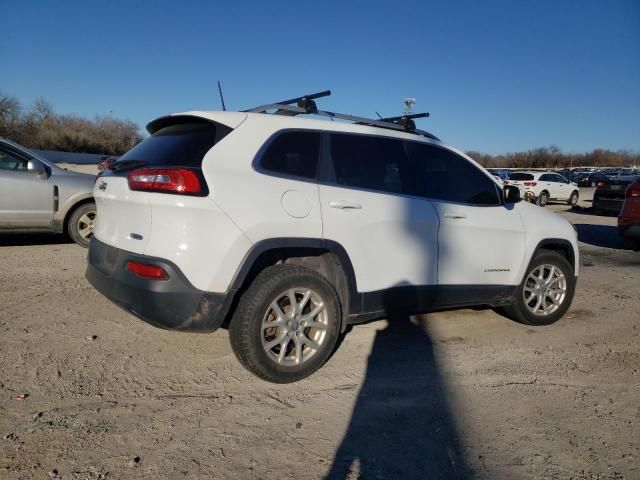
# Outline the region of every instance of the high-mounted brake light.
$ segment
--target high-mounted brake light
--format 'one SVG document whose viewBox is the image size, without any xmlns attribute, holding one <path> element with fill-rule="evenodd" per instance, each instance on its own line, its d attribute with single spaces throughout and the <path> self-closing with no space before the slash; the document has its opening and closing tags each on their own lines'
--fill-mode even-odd
<svg viewBox="0 0 640 480">
<path fill-rule="evenodd" d="M 168 276 L 166 271 L 163 268 L 159 266 L 138 262 L 133 261 L 129 261 L 126 265 L 127 270 L 131 271 L 137 275 L 141 277 L 156 280 L 163 280 L 169 277 Z"/>
<path fill-rule="evenodd" d="M 535 187 L 537 184 L 537 182 L 524 182 L 524 186 L 531 187 Z"/>
<path fill-rule="evenodd" d="M 198 194 L 202 192 L 201 184 L 197 175 L 191 170 L 180 168 L 165 168 L 163 169 L 144 169 L 131 171 L 128 176 L 128 182 L 130 190 L 180 194 Z"/>
</svg>

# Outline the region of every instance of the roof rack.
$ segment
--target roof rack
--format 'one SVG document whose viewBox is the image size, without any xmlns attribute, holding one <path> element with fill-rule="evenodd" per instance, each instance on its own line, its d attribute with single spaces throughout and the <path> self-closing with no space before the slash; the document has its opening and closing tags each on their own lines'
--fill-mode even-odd
<svg viewBox="0 0 640 480">
<path fill-rule="evenodd" d="M 274 110 L 271 114 L 289 116 L 295 116 L 301 114 L 312 114 L 345 120 L 352 121 L 357 124 L 365 125 L 413 133 L 430 138 L 438 140 L 438 138 L 428 132 L 416 128 L 414 119 L 429 117 L 429 113 L 407 114 L 402 116 L 373 119 L 334 112 L 321 110 L 318 109 L 316 104 L 315 99 L 331 95 L 331 91 L 328 90 L 278 102 L 263 105 L 246 110 L 243 112 L 260 113 L 269 113 Z"/>
</svg>

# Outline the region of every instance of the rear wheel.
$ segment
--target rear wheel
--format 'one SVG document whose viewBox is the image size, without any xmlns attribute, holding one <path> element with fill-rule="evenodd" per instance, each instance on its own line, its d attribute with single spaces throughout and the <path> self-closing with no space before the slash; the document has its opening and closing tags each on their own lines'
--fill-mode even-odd
<svg viewBox="0 0 640 480">
<path fill-rule="evenodd" d="M 549 194 L 545 191 L 544 191 L 539 194 L 536 204 L 543 207 L 548 203 L 549 198 Z"/>
<path fill-rule="evenodd" d="M 229 331 L 232 349 L 243 366 L 262 379 L 276 383 L 289 383 L 308 377 L 323 365 L 333 352 L 340 333 L 341 309 L 339 298 L 333 286 L 321 275 L 313 270 L 291 265 L 275 265 L 262 271 L 243 295 L 230 324 Z"/>
<path fill-rule="evenodd" d="M 75 210 L 69 218 L 67 225 L 67 233 L 74 242 L 83 247 L 87 248 L 93 234 L 96 217 L 96 207 L 95 203 L 91 202 L 82 205 Z"/>
<path fill-rule="evenodd" d="M 579 195 L 578 191 L 574 191 L 569 198 L 567 203 L 571 206 L 575 206 L 578 203 Z"/>
<path fill-rule="evenodd" d="M 502 308 L 501 312 L 513 320 L 524 324 L 541 326 L 554 323 L 564 315 L 570 306 L 574 295 L 576 280 L 571 266 L 563 256 L 553 251 L 542 250 L 535 256 L 528 269 L 523 281 L 516 291 L 514 301 L 511 305 Z"/>
</svg>

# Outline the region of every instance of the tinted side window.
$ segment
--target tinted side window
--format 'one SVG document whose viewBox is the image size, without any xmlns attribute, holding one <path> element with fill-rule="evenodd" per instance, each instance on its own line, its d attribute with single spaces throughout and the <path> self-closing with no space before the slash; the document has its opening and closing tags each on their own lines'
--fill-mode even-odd
<svg viewBox="0 0 640 480">
<path fill-rule="evenodd" d="M 548 174 L 544 174 L 539 177 L 540 182 L 541 181 L 549 181 L 547 182 L 555 181 L 553 177 L 553 175 Z"/>
<path fill-rule="evenodd" d="M 523 173 L 512 173 L 509 177 L 510 180 L 521 181 L 533 180 L 534 178 L 535 177 L 531 174 Z"/>
<path fill-rule="evenodd" d="M 415 176 L 421 196 L 434 199 L 478 205 L 497 205 L 501 203 L 497 185 L 477 167 L 459 155 L 444 149 L 428 145 L 411 142 L 407 142 L 407 151 L 415 172 Z"/>
<path fill-rule="evenodd" d="M 0 170 L 27 171 L 28 159 L 8 149 L 0 148 Z"/>
<path fill-rule="evenodd" d="M 312 179 L 316 180 L 316 175 L 319 155 L 320 133 L 316 132 L 309 132 L 293 131 L 280 134 L 269 143 L 260 160 L 261 167 L 267 170 L 282 174 Z"/>
<path fill-rule="evenodd" d="M 331 134 L 330 139 L 330 155 L 335 175 L 334 181 L 339 185 L 391 193 L 414 194 L 411 175 L 409 171 L 406 157 L 402 142 L 397 140 L 363 135 Z"/>
</svg>

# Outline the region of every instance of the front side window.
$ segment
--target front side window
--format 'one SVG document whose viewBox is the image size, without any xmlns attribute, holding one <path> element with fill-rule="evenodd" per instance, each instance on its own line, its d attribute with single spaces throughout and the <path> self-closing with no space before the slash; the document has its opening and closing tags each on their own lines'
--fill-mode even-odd
<svg viewBox="0 0 640 480">
<path fill-rule="evenodd" d="M 420 195 L 428 198 L 475 205 L 501 205 L 501 200 L 497 185 L 480 169 L 464 158 L 448 150 L 435 146 L 413 142 L 407 142 L 407 151 L 412 165 Z"/>
<path fill-rule="evenodd" d="M 413 181 L 402 142 L 398 140 L 364 135 L 336 134 L 330 134 L 330 155 L 334 176 L 331 182 L 342 186 L 359 188 L 389 193 L 414 195 Z"/>
<path fill-rule="evenodd" d="M 4 148 L 0 147 L 0 170 L 27 171 L 28 169 L 28 159 L 22 156 L 17 154 L 11 150 Z"/>
<path fill-rule="evenodd" d="M 292 131 L 281 133 L 268 144 L 260 159 L 260 166 L 264 169 L 273 172 L 290 176 L 300 177 L 315 180 L 316 178 L 321 134 L 318 132 Z"/>
</svg>

